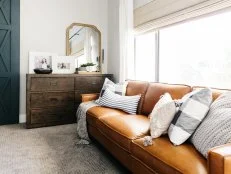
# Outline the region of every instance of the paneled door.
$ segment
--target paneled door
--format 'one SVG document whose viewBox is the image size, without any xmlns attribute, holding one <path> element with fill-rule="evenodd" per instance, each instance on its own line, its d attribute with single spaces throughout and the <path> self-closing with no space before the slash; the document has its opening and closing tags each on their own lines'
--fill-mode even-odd
<svg viewBox="0 0 231 174">
<path fill-rule="evenodd" d="M 19 32 L 20 28 L 20 0 L 0 0 L 0 125 L 18 123 L 19 119 L 19 54 L 20 42 L 19 40 L 20 36 Z"/>
</svg>

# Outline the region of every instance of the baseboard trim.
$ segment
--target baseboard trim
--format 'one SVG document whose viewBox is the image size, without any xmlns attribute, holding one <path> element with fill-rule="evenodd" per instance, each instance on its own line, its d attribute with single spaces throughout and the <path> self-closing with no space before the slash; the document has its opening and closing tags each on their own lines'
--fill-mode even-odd
<svg viewBox="0 0 231 174">
<path fill-rule="evenodd" d="M 19 117 L 19 123 L 25 123 L 26 121 L 26 114 L 20 114 Z"/>
</svg>

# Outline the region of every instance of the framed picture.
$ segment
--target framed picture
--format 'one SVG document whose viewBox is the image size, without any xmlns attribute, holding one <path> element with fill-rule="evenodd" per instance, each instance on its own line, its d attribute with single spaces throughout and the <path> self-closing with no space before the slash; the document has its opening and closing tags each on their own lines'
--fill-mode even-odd
<svg viewBox="0 0 231 174">
<path fill-rule="evenodd" d="M 53 73 L 56 74 L 71 74 L 75 73 L 75 57 L 73 56 L 58 56 L 52 59 L 52 65 Z"/>
<path fill-rule="evenodd" d="M 53 58 L 57 57 L 57 54 L 53 53 L 41 52 L 29 52 L 29 72 L 30 74 L 34 74 L 34 69 L 39 68 L 43 69 L 47 69 L 52 68 L 52 62 Z"/>
</svg>

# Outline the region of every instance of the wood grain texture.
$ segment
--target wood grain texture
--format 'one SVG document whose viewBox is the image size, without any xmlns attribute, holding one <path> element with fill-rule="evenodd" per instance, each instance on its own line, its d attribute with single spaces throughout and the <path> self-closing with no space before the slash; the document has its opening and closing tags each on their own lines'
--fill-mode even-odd
<svg viewBox="0 0 231 174">
<path fill-rule="evenodd" d="M 60 106 L 64 107 L 71 106 L 74 102 L 75 98 L 74 96 L 74 92 L 40 92 L 36 93 L 31 93 L 31 108 L 37 108 L 51 106 Z"/>
<path fill-rule="evenodd" d="M 46 75 L 31 74 L 27 74 L 27 113 L 26 128 L 32 128 L 64 124 L 73 123 L 77 120 L 75 115 L 77 108 L 81 102 L 81 94 L 94 93 L 99 93 L 103 85 L 104 81 L 106 77 L 112 80 L 113 77 L 112 74 L 81 75 L 77 74 L 70 74 L 60 75 L 56 74 Z"/>
<path fill-rule="evenodd" d="M 31 80 L 31 84 L 30 89 L 32 91 L 74 91 L 74 77 L 55 77 L 39 77 L 41 78 L 37 77 L 33 78 L 32 76 Z"/>
</svg>

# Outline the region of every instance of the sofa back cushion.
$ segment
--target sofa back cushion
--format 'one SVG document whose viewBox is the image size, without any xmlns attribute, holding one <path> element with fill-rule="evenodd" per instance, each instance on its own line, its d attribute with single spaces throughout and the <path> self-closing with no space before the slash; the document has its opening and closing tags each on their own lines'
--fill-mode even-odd
<svg viewBox="0 0 231 174">
<path fill-rule="evenodd" d="M 129 81 L 127 85 L 126 96 L 130 96 L 139 95 L 141 94 L 141 96 L 139 104 L 137 110 L 137 114 L 141 114 L 141 112 L 143 105 L 144 97 L 148 88 L 149 84 L 148 82 L 138 81 Z"/>
<path fill-rule="evenodd" d="M 141 114 L 148 115 L 151 113 L 153 108 L 160 98 L 160 96 L 164 94 L 165 93 L 169 93 L 172 97 L 174 99 L 180 99 L 186 94 L 192 91 L 191 87 L 187 85 L 178 85 L 172 84 L 154 83 L 150 83 L 144 98 L 143 106 L 141 112 Z"/>
</svg>

